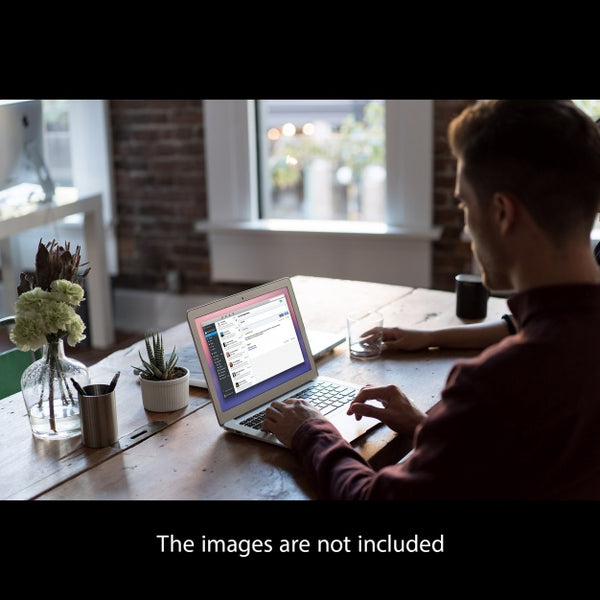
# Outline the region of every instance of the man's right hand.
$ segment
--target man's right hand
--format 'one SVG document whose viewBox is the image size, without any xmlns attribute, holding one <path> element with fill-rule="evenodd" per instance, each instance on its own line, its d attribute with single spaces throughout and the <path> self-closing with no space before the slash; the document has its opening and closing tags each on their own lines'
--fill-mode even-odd
<svg viewBox="0 0 600 600">
<path fill-rule="evenodd" d="M 412 435 L 415 429 L 426 417 L 396 385 L 387 385 L 385 386 L 364 386 L 359 392 L 348 408 L 347 414 L 352 415 L 358 420 L 364 416 L 376 418 L 398 433 Z M 381 406 L 368 402 L 369 401 L 377 401 Z"/>
</svg>

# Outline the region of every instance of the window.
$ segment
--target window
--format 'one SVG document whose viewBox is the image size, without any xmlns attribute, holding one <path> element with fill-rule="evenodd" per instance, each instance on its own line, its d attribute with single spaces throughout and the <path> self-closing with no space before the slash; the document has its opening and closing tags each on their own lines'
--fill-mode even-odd
<svg viewBox="0 0 600 600">
<path fill-rule="evenodd" d="M 385 190 L 378 216 L 365 218 L 359 211 L 329 211 L 328 216 L 293 205 L 301 196 L 286 200 L 294 209 L 285 216 L 276 211 L 272 187 L 270 200 L 261 202 L 261 191 L 270 190 L 264 178 L 271 175 L 260 170 L 260 164 L 267 164 L 264 142 L 260 145 L 261 119 L 265 119 L 260 100 L 206 100 L 204 117 L 208 196 L 208 220 L 197 224 L 198 230 L 207 232 L 211 251 L 212 277 L 213 281 L 260 282 L 291 274 L 315 275 L 422 286 L 431 284 L 431 242 L 438 237 L 440 231 L 432 226 L 433 136 L 433 100 L 379 100 L 383 113 L 385 146 L 384 159 L 385 177 L 379 176 Z M 329 175 L 321 179 L 331 182 L 333 173 L 333 186 L 319 186 L 319 193 L 334 195 L 335 186 L 340 184 L 334 173 L 342 166 L 327 157 Z M 343 197 L 339 188 L 337 198 Z M 390 256 L 395 260 L 381 259 Z"/>
<path fill-rule="evenodd" d="M 600 119 L 600 100 L 572 100 L 578 106 L 585 112 L 591 116 L 595 120 Z"/>
<path fill-rule="evenodd" d="M 44 152 L 47 167 L 56 186 L 73 186 L 69 123 L 69 107 L 68 100 L 43 100 Z"/>
<path fill-rule="evenodd" d="M 258 116 L 259 169 L 261 174 L 260 215 L 268 218 L 285 218 L 378 221 L 385 221 L 385 105 L 383 100 L 259 100 L 257 104 Z"/>
<path fill-rule="evenodd" d="M 588 114 L 595 120 L 600 119 L 600 100 L 573 100 L 580 108 Z M 592 238 L 594 242 L 600 241 L 600 214 L 596 220 L 592 234 Z"/>
</svg>

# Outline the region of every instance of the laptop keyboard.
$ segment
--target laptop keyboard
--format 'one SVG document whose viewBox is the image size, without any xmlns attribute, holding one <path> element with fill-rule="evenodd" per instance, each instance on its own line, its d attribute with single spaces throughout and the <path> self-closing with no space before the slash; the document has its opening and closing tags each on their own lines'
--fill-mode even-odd
<svg viewBox="0 0 600 600">
<path fill-rule="evenodd" d="M 317 383 L 290 397 L 306 399 L 311 405 L 320 410 L 324 416 L 336 409 L 352 401 L 357 392 L 355 388 L 351 388 L 339 383 L 325 381 Z M 264 419 L 265 411 L 261 411 L 241 421 L 240 424 L 259 430 L 262 428 L 262 423 Z"/>
</svg>

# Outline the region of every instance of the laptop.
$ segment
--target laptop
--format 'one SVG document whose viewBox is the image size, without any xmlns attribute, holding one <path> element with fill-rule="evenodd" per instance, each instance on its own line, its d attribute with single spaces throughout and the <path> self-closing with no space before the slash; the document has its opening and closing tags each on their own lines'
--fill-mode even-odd
<svg viewBox="0 0 600 600">
<path fill-rule="evenodd" d="M 265 442 L 282 445 L 275 436 L 261 429 L 262 415 L 270 402 L 291 397 L 307 397 L 337 428 L 347 441 L 351 442 L 381 423 L 377 420 L 363 417 L 360 421 L 346 414 L 348 404 L 355 396 L 361 386 L 353 383 L 319 375 L 290 278 L 283 278 L 188 310 L 187 319 L 218 422 L 225 430 Z M 321 406 L 308 396 L 316 385 L 324 386 L 325 392 L 332 394 L 326 406 Z"/>
<path fill-rule="evenodd" d="M 344 335 L 331 332 L 313 329 L 307 329 L 307 334 L 312 354 L 315 361 L 333 351 L 334 348 L 345 342 L 346 338 Z M 187 368 L 190 373 L 189 385 L 193 387 L 208 388 L 207 384 L 199 359 L 195 344 L 190 343 L 177 350 L 178 360 L 179 365 Z"/>
</svg>

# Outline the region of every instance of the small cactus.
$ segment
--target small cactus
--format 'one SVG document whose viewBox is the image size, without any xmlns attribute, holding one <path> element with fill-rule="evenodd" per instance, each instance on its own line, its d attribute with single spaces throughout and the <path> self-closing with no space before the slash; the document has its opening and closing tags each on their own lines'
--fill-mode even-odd
<svg viewBox="0 0 600 600">
<path fill-rule="evenodd" d="M 175 379 L 185 374 L 185 370 L 181 367 L 177 366 L 178 357 L 176 353 L 176 348 L 173 349 L 168 359 L 166 361 L 162 336 L 158 332 L 146 333 L 145 339 L 145 343 L 147 355 L 147 360 L 143 358 L 141 352 L 138 352 L 143 367 L 133 367 L 134 374 L 148 380 L 166 380 Z"/>
</svg>

